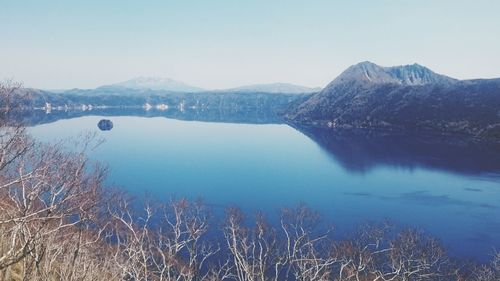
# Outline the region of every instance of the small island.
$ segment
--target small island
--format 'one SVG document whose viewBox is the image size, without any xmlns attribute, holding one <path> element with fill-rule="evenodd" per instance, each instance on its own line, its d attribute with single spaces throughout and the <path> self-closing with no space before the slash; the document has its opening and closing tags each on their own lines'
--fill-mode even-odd
<svg viewBox="0 0 500 281">
<path fill-rule="evenodd" d="M 99 121 L 97 125 L 100 130 L 103 131 L 109 131 L 113 128 L 113 124 L 111 120 L 105 119 L 103 119 Z"/>
</svg>

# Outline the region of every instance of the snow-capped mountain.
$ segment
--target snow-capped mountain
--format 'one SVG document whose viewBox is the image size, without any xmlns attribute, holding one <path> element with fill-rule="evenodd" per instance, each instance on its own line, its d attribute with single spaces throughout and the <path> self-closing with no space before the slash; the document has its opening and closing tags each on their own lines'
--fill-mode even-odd
<svg viewBox="0 0 500 281">
<path fill-rule="evenodd" d="M 204 91 L 204 89 L 197 87 L 189 85 L 185 83 L 168 78 L 156 77 L 138 77 L 133 79 L 105 86 L 107 87 L 119 87 L 133 89 L 143 89 L 160 90 L 164 90 L 176 92 L 199 92 Z"/>
</svg>

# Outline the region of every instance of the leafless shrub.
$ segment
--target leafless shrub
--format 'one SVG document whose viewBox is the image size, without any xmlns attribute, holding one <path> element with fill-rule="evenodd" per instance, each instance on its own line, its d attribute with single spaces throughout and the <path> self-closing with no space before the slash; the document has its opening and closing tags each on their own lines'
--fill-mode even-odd
<svg viewBox="0 0 500 281">
<path fill-rule="evenodd" d="M 391 229 L 390 225 L 385 222 L 380 224 L 376 224 L 368 223 L 359 228 L 355 236 L 349 239 L 334 242 L 333 246 L 332 255 L 337 262 L 335 272 L 335 280 L 355 280 L 376 279 L 377 271 L 380 265 L 384 263 L 386 259 L 385 255 L 392 250 L 387 244 L 388 234 Z"/>
<path fill-rule="evenodd" d="M 465 275 L 466 276 L 462 275 L 462 280 L 481 281 L 493 281 L 500 280 L 500 252 L 495 252 L 492 258 L 491 265 L 476 265 L 472 267 L 472 270 Z"/>
</svg>

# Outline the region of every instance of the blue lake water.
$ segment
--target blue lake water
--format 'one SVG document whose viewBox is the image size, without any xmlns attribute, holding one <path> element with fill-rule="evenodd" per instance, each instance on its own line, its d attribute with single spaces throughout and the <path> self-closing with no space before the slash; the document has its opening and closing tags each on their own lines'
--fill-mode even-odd
<svg viewBox="0 0 500 281">
<path fill-rule="evenodd" d="M 95 132 L 106 141 L 90 154 L 91 158 L 107 163 L 110 168 L 108 183 L 119 186 L 139 196 L 147 192 L 156 198 L 186 197 L 200 198 L 216 208 L 237 204 L 250 213 L 259 210 L 274 213 L 281 207 L 290 207 L 302 202 L 322 213 L 325 221 L 332 222 L 339 229 L 348 231 L 361 222 L 389 219 L 398 225 L 419 227 L 441 239 L 454 255 L 485 260 L 494 248 L 500 249 L 500 150 L 485 151 L 481 148 L 468 148 L 459 143 L 450 148 L 441 143 L 407 141 L 399 138 L 390 138 L 391 142 L 378 138 L 363 139 L 358 136 L 332 136 L 297 130 L 287 125 L 257 125 L 182 121 L 158 117 L 152 118 L 130 117 L 106 117 L 113 121 L 114 127 L 109 131 L 100 131 L 96 124 L 104 117 L 91 116 L 59 121 L 30 128 L 30 132 L 37 138 L 46 141 L 78 136 L 83 131 Z"/>
</svg>

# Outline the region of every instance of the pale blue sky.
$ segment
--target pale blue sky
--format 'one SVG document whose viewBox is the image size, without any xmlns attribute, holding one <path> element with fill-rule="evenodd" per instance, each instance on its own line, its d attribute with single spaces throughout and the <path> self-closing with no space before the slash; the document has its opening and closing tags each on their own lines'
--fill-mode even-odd
<svg viewBox="0 0 500 281">
<path fill-rule="evenodd" d="M 208 88 L 222 88 L 255 83 L 288 82 L 310 86 L 324 86 L 348 66 L 366 59 L 385 66 L 418 62 L 438 72 L 458 78 L 500 77 L 500 1 L 493 0 L 459 1 L 420 0 L 416 1 L 346 1 L 212 0 L 144 1 L 108 0 L 65 0 L 0 0 L 0 79 L 11 78 L 22 81 L 28 87 L 56 89 L 77 87 L 90 88 L 139 76 L 160 76 L 173 78 L 197 86 Z"/>
</svg>

